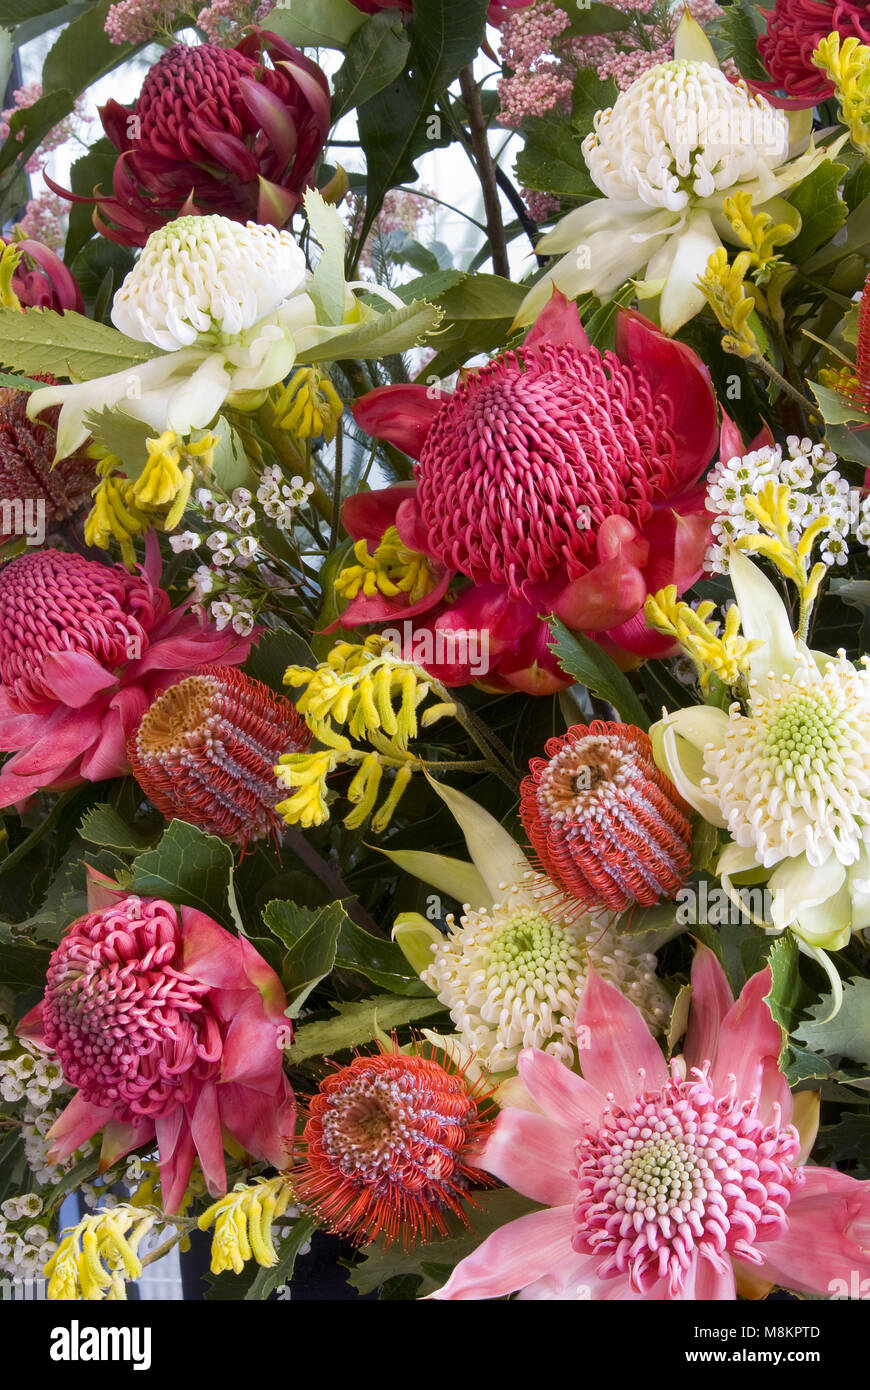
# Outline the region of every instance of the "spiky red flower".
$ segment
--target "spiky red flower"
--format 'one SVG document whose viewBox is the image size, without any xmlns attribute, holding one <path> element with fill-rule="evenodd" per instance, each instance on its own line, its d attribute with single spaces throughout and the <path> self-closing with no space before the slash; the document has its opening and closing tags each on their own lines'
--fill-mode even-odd
<svg viewBox="0 0 870 1390">
<path fill-rule="evenodd" d="M 373 1056 L 361 1056 L 327 1076 L 311 1101 L 301 1143 L 301 1161 L 292 1178 L 300 1200 L 331 1228 L 365 1244 L 383 1233 L 389 1242 L 401 1235 L 405 1244 L 447 1231 L 445 1216 L 450 1212 L 465 1220 L 463 1202 L 472 1183 L 487 1182 L 472 1163 L 472 1147 L 484 1138 L 490 1123 L 486 1100 L 461 1070 L 449 1070 L 429 1056 L 400 1053 L 394 1043 L 393 1051 Z"/>
<path fill-rule="evenodd" d="M 751 84 L 765 91 L 776 106 L 808 107 L 828 99 L 833 93 L 833 87 L 825 75 L 812 63 L 812 55 L 821 40 L 836 30 L 843 39 L 852 35 L 864 43 L 870 42 L 870 6 L 855 0 L 777 0 L 773 12 L 767 12 L 767 29 L 757 40 L 758 51 L 772 79 L 770 83 Z M 788 99 L 779 101 L 771 93 L 778 89 L 785 91 Z"/>
<path fill-rule="evenodd" d="M 26 412 L 29 392 L 0 388 L 0 542 L 21 531 L 16 509 L 17 503 L 28 525 L 34 508 L 41 508 L 45 524 L 74 517 L 89 502 L 91 491 L 96 482 L 95 462 L 81 451 L 61 460 L 53 467 L 55 448 L 55 433 L 59 408 L 47 411 L 39 422 L 29 421 Z M 56 379 L 48 374 L 34 378 L 55 385 Z"/>
<path fill-rule="evenodd" d="M 327 79 L 317 64 L 273 33 L 252 28 L 233 49 L 211 44 L 174 44 L 149 71 L 132 110 L 112 100 L 99 110 L 106 134 L 120 152 L 113 176 L 113 196 L 95 190 L 95 224 L 104 235 L 124 245 L 144 245 L 149 233 L 181 214 L 220 214 L 234 219 L 284 227 L 300 203 L 326 139 L 330 123 L 330 94 Z"/>
<path fill-rule="evenodd" d="M 284 797 L 272 770 L 282 753 L 305 750 L 312 734 L 290 700 L 236 669 L 210 666 L 170 687 L 151 705 L 127 747 L 133 774 L 145 793 L 164 816 L 180 818 L 212 834 L 244 843 L 262 838 L 276 830 L 279 822 L 274 806 Z"/>
<path fill-rule="evenodd" d="M 676 894 L 689 874 L 691 843 L 690 810 L 668 778 L 655 766 L 649 736 L 632 725 L 596 720 L 591 725 L 577 725 L 545 744 L 546 757 L 531 760 L 530 775 L 522 782 L 520 814 L 525 829 L 546 873 L 560 886 L 585 905 L 621 912 L 631 903 L 649 905 Z"/>
<path fill-rule="evenodd" d="M 50 1131 L 52 1162 L 61 1162 L 98 1130 L 104 1130 L 102 1160 L 105 1168 L 129 1150 L 157 1138 L 164 1203 L 167 1211 L 176 1211 L 198 1155 L 209 1191 L 217 1195 L 227 1190 L 222 1136 L 225 1131 L 251 1154 L 281 1168 L 288 1163 L 295 1117 L 293 1093 L 283 1071 L 282 1041 L 287 1033 L 286 998 L 279 978 L 244 936 L 234 936 L 199 910 L 115 892 L 108 905 L 77 920 L 69 928 L 49 961 L 44 999 L 20 1022 L 19 1033 L 56 1052 L 65 1078 L 78 1091 Z"/>
</svg>

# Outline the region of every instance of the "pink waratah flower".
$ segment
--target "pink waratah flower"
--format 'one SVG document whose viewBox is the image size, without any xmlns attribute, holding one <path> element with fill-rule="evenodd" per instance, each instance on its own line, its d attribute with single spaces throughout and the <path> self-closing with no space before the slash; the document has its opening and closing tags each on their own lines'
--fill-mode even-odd
<svg viewBox="0 0 870 1390">
<path fill-rule="evenodd" d="M 11 287 L 22 308 L 52 309 L 57 311 L 72 310 L 84 314 L 84 304 L 78 283 L 56 253 L 41 242 L 28 238 L 11 243 L 20 257 L 12 276 Z M 0 241 L 0 248 L 10 244 Z"/>
<path fill-rule="evenodd" d="M 554 612 L 570 629 L 589 634 L 626 668 L 672 647 L 647 627 L 642 609 L 647 594 L 672 583 L 681 592 L 699 577 L 710 535 L 699 478 L 716 447 L 716 405 L 708 371 L 692 349 L 664 335 L 635 311 L 619 310 L 615 354 L 591 347 L 573 304 L 557 291 L 520 348 L 464 375 L 452 396 L 416 384 L 379 387 L 356 403 L 355 418 L 363 428 L 417 458 L 415 483 L 350 497 L 342 513 L 347 532 L 374 550 L 391 525 L 404 545 L 430 561 L 432 588 L 410 605 L 399 597 L 359 593 L 340 615 L 344 627 L 419 618 L 437 633 L 486 631 L 489 659 L 487 685 L 547 694 L 567 684 L 549 648 L 550 632 L 543 618 Z M 463 684 L 473 677 L 469 663 L 423 663 L 446 684 Z M 449 602 L 445 596 L 456 575 L 473 581 Z"/>
<path fill-rule="evenodd" d="M 282 1043 L 287 1034 L 286 999 L 278 977 L 245 937 L 234 936 L 201 911 L 163 901 L 103 892 L 113 900 L 72 924 L 51 956 L 44 999 L 20 1022 L 19 1034 L 56 1053 L 65 1077 L 78 1091 L 49 1131 L 51 1163 L 60 1163 L 102 1129 L 101 1172 L 132 1150 L 157 1139 L 164 1209 L 177 1210 L 198 1156 L 209 1192 L 217 1196 L 227 1191 L 222 1130 L 253 1156 L 279 1168 L 287 1166 L 295 1121 L 293 1093 L 283 1071 Z"/>
<path fill-rule="evenodd" d="M 435 1299 L 494 1299 L 518 1291 L 522 1299 L 733 1300 L 738 1290 L 756 1298 L 775 1284 L 807 1295 L 829 1295 L 834 1279 L 870 1275 L 870 1185 L 823 1166 L 802 1167 L 815 1134 L 815 1119 L 798 1107 L 778 1066 L 782 1037 L 764 999 L 772 987 L 769 968 L 751 977 L 736 1002 L 714 953 L 699 945 L 692 970 L 692 1011 L 683 1054 L 668 1065 L 636 1007 L 591 971 L 577 1018 L 583 1079 L 543 1051 L 526 1050 L 519 1059 L 523 1106 L 504 1108 L 476 1163 L 545 1208 L 501 1227 L 457 1267 Z M 804 1136 L 792 1121 L 807 1114 Z"/>
<path fill-rule="evenodd" d="M 221 633 L 183 606 L 171 611 L 169 595 L 159 587 L 160 557 L 156 535 L 149 533 L 146 563 L 138 574 L 54 549 L 26 553 L 0 569 L 0 750 L 16 753 L 0 770 L 0 808 L 18 803 L 39 790 L 60 790 L 84 781 L 98 781 L 130 771 L 125 742 L 153 700 L 178 679 L 213 661 L 235 666 L 245 660 L 255 635 L 241 638 L 231 631 Z"/>
</svg>

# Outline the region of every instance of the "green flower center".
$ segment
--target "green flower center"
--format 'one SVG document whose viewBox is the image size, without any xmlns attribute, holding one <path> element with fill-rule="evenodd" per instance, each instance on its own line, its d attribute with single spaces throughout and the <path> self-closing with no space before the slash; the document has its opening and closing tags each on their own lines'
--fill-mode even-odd
<svg viewBox="0 0 870 1390">
<path fill-rule="evenodd" d="M 490 962 L 497 971 L 514 971 L 528 979 L 548 976 L 561 969 L 573 968 L 576 945 L 569 936 L 542 914 L 529 911 L 514 915 L 492 943 L 490 950 Z"/>
<path fill-rule="evenodd" d="M 801 693 L 794 696 L 789 703 L 772 721 L 766 735 L 765 752 L 768 760 L 789 777 L 800 767 L 807 773 L 814 771 L 822 775 L 827 773 L 832 763 L 839 765 L 842 761 L 841 750 L 848 744 L 847 731 L 841 714 L 827 702 L 811 694 Z"/>
</svg>

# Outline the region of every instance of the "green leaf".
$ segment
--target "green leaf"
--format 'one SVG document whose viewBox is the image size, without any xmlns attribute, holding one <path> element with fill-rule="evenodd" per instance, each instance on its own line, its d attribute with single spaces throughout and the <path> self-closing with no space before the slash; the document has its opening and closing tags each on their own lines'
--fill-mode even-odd
<svg viewBox="0 0 870 1390">
<path fill-rule="evenodd" d="M 141 45 L 112 43 L 105 31 L 105 23 L 112 0 L 99 0 L 99 3 L 89 5 L 82 14 L 67 24 L 46 56 L 42 70 L 43 91 L 47 93 L 67 89 L 77 96 L 129 58 Z"/>
<path fill-rule="evenodd" d="M 821 1129 L 818 1138 L 818 1148 L 824 1153 L 829 1164 L 838 1168 L 848 1165 L 850 1176 L 860 1180 L 870 1178 L 870 1116 L 866 1113 L 846 1112 L 837 1124 Z"/>
<path fill-rule="evenodd" d="M 61 0 L 0 0 L 0 24 L 7 26 L 13 26 L 44 15 L 59 13 L 62 6 Z"/>
<path fill-rule="evenodd" d="M 52 310 L 29 309 L 25 314 L 10 308 L 0 307 L 0 362 L 19 371 L 35 374 L 48 372 L 59 377 L 67 377 L 73 372 L 78 379 L 89 380 L 123 370 L 157 355 L 157 349 L 126 337 L 115 329 L 87 318 L 73 311 L 62 314 Z"/>
<path fill-rule="evenodd" d="M 106 136 L 92 144 L 84 155 L 73 163 L 70 170 L 70 190 L 83 197 L 92 197 L 95 187 L 100 186 L 106 193 L 112 189 L 112 178 L 118 157 L 118 150 Z M 68 228 L 64 256 L 65 262 L 70 266 L 79 252 L 95 235 L 92 217 L 92 207 L 90 203 L 75 203 L 70 205 Z M 97 238 L 98 243 L 113 245 L 104 242 L 104 238 Z M 126 248 L 114 247 L 117 252 Z"/>
<path fill-rule="evenodd" d="M 799 956 L 797 942 L 789 931 L 772 941 L 766 952 L 767 962 L 771 971 L 771 989 L 765 999 L 775 1022 L 784 1030 L 785 1040 L 793 1027 L 800 989 Z"/>
<path fill-rule="evenodd" d="M 293 1043 L 286 1053 L 289 1065 L 296 1065 L 313 1057 L 330 1056 L 371 1041 L 377 1028 L 387 1033 L 396 1028 L 443 1011 L 443 1007 L 434 995 L 424 998 L 399 998 L 391 994 L 373 997 L 359 1002 L 336 1004 L 337 1016 L 302 1025 L 296 1032 Z"/>
<path fill-rule="evenodd" d="M 365 23 L 365 14 L 346 0 L 284 0 L 268 13 L 268 29 L 297 47 L 321 47 L 343 49 L 347 46 L 355 33 Z"/>
<path fill-rule="evenodd" d="M 631 684 L 609 656 L 588 637 L 571 632 L 558 618 L 552 617 L 549 624 L 555 640 L 549 647 L 556 655 L 563 670 L 595 695 L 611 704 L 625 722 L 633 724 L 645 731 L 649 728 L 649 720 Z"/>
<path fill-rule="evenodd" d="M 49 132 L 73 110 L 75 96 L 70 90 L 48 92 L 31 106 L 15 110 L 9 120 L 9 133 L 0 150 L 0 172 L 4 171 L 17 162 L 19 167 L 24 165 Z"/>
<path fill-rule="evenodd" d="M 434 288 L 424 291 L 435 299 L 444 312 L 444 319 L 436 340 L 438 351 L 436 358 L 426 365 L 421 375 L 425 381 L 448 374 L 471 357 L 503 344 L 526 291 L 524 287 L 496 275 L 477 274 L 463 277 L 440 293 Z M 419 292 L 438 277 L 432 275 L 410 284 L 420 286 Z M 450 276 L 456 272 L 444 271 L 441 275 Z"/>
<path fill-rule="evenodd" d="M 723 40 L 725 56 L 733 56 L 741 75 L 747 79 L 764 81 L 769 77 L 759 58 L 757 47 L 757 38 L 764 30 L 764 23 L 751 3 L 739 0 L 739 3 L 729 3 L 713 27 L 713 32 Z"/>
<path fill-rule="evenodd" d="M 837 1075 L 836 1067 L 820 1054 L 800 1047 L 791 1037 L 789 1041 L 787 1054 L 783 1072 L 790 1086 L 795 1086 L 801 1081 L 831 1078 Z"/>
<path fill-rule="evenodd" d="M 836 245 L 831 241 L 821 247 L 801 268 L 808 275 L 816 276 L 819 271 L 825 269 L 855 252 L 862 252 L 870 243 L 870 196 L 868 196 L 849 214 L 844 224 L 846 234 L 843 240 L 838 239 Z M 790 258 L 795 243 L 790 243 L 789 250 Z"/>
<path fill-rule="evenodd" d="M 85 416 L 84 422 L 96 441 L 117 457 L 126 476 L 134 479 L 139 476 L 147 460 L 147 439 L 154 436 L 154 428 L 143 421 L 135 419 L 124 411 L 114 407 L 104 407 L 102 411 L 90 411 Z"/>
<path fill-rule="evenodd" d="M 88 237 L 87 229 L 84 234 L 85 238 L 80 250 L 76 250 L 80 239 L 71 239 L 68 231 L 66 255 L 73 251 L 70 267 L 81 289 L 88 311 L 88 316 L 98 321 L 107 322 L 107 316 L 115 291 L 119 288 L 133 264 L 132 251 L 98 236 Z M 73 211 L 84 205 L 74 204 Z M 93 231 L 88 214 L 88 228 Z M 101 299 L 106 301 L 101 311 Z"/>
<path fill-rule="evenodd" d="M 858 978 L 844 983 L 842 1006 L 836 1015 L 825 1022 L 804 1021 L 793 1031 L 793 1037 L 813 1050 L 833 1057 L 846 1056 L 859 1063 L 870 1063 L 870 979 Z M 832 996 L 827 994 L 820 1002 L 809 1010 L 814 1019 L 823 1019 L 831 1012 Z"/>
<path fill-rule="evenodd" d="M 345 227 L 335 208 L 328 206 L 317 190 L 310 190 L 305 199 L 305 207 L 311 229 L 321 248 L 321 254 L 308 287 L 308 291 L 318 311 L 318 322 L 331 325 L 341 325 L 344 316 L 346 285 L 344 271 Z"/>
<path fill-rule="evenodd" d="M 28 942 L 9 942 L 0 946 L 0 985 L 10 986 L 17 990 L 45 987 L 46 973 L 51 954 L 51 948 L 41 946 Z"/>
<path fill-rule="evenodd" d="M 375 95 L 403 72 L 410 46 L 399 12 L 393 9 L 387 9 L 375 14 L 356 30 L 347 46 L 345 61 L 335 76 L 333 86 L 332 119 L 334 123 L 349 111 Z"/>
<path fill-rule="evenodd" d="M 572 118 L 553 115 L 528 118 L 523 125 L 524 146 L 517 154 L 514 170 L 517 181 L 525 188 L 549 192 L 558 197 L 585 199 L 598 194 L 581 149 L 581 138 Z"/>
<path fill-rule="evenodd" d="M 628 29 L 632 22 L 631 16 L 606 3 L 596 3 L 596 0 L 586 0 L 585 4 L 576 3 L 573 14 L 569 11 L 569 24 L 561 32 L 562 37 L 569 35 L 589 35 L 609 33 Z"/>
<path fill-rule="evenodd" d="M 838 190 L 848 166 L 826 159 L 791 191 L 788 201 L 801 215 L 801 229 L 796 239 L 788 245 L 787 253 L 789 261 L 800 266 L 821 246 L 829 241 L 848 218 L 848 207 L 840 198 Z"/>
<path fill-rule="evenodd" d="M 162 898 L 174 903 L 198 908 L 231 930 L 239 927 L 233 884 L 233 852 L 228 844 L 181 820 L 173 820 L 155 848 L 139 855 L 133 863 L 131 892 L 143 896 Z"/>
<path fill-rule="evenodd" d="M 28 391 L 44 387 L 46 383 L 26 376 L 0 372 L 0 388 L 5 388 Z"/>
<path fill-rule="evenodd" d="M 230 494 L 237 488 L 246 487 L 250 490 L 256 490 L 257 482 L 243 444 L 237 432 L 223 415 L 219 415 L 213 427 L 207 431 L 217 439 L 212 466 L 212 473 L 218 485 L 225 493 Z M 204 437 L 205 431 L 199 437 Z"/>
<path fill-rule="evenodd" d="M 344 333 L 340 333 L 301 354 L 300 359 L 307 363 L 355 357 L 370 360 L 409 350 L 413 346 L 422 344 L 430 334 L 438 328 L 442 315 L 440 308 L 423 301 L 414 301 L 398 309 L 390 309 Z"/>
<path fill-rule="evenodd" d="M 487 0 L 415 0 L 413 13 L 407 26 L 410 43 L 408 68 L 397 80 L 358 107 L 359 134 L 367 159 L 366 216 L 361 235 L 364 241 L 390 188 L 416 176 L 412 162 L 421 152 L 421 136 L 428 135 L 427 122 L 443 119 L 434 114 L 438 99 L 462 68 L 473 61 L 485 32 Z M 440 137 L 440 129 L 430 125 L 431 130 Z"/>
<path fill-rule="evenodd" d="M 244 1300 L 266 1300 L 276 1289 L 280 1291 L 279 1298 L 289 1284 L 294 1272 L 296 1261 L 303 1246 L 317 1228 L 314 1220 L 306 1216 L 300 1216 L 294 1221 L 292 1232 L 277 1248 L 278 1260 L 273 1268 L 259 1268 L 255 1278 L 244 1295 Z M 275 1224 L 279 1225 L 283 1218 L 277 1218 Z"/>
<path fill-rule="evenodd" d="M 381 988 L 389 990 L 398 995 L 431 997 L 431 991 L 422 983 L 399 947 L 391 941 L 371 935 L 345 915 L 339 935 L 336 956 L 336 966 L 363 976 Z"/>
<path fill-rule="evenodd" d="M 309 645 L 301 636 L 286 628 L 265 631 L 260 637 L 247 658 L 244 669 L 248 675 L 291 699 L 302 691 L 285 685 L 282 678 L 289 665 L 313 667 L 318 663 Z"/>
<path fill-rule="evenodd" d="M 334 903 L 316 912 L 289 901 L 272 900 L 264 909 L 262 915 L 267 927 L 288 947 L 282 966 L 281 975 L 288 999 L 287 1017 L 296 1018 L 310 993 L 334 968 L 339 933 L 347 918 L 341 903 Z"/>
<path fill-rule="evenodd" d="M 866 431 L 858 430 L 851 430 L 848 426 L 828 424 L 825 433 L 827 445 L 840 457 L 861 464 L 865 469 L 870 467 L 870 440 Z"/>
<path fill-rule="evenodd" d="M 809 381 L 808 383 L 819 405 L 826 424 L 841 425 L 850 422 L 866 422 L 868 418 L 867 413 L 861 408 L 860 404 L 817 382 Z"/>
<path fill-rule="evenodd" d="M 79 833 L 83 839 L 100 846 L 120 850 L 127 853 L 138 854 L 151 846 L 154 837 L 146 835 L 128 826 L 114 808 L 106 803 L 99 803 L 85 814 L 79 826 Z"/>
</svg>

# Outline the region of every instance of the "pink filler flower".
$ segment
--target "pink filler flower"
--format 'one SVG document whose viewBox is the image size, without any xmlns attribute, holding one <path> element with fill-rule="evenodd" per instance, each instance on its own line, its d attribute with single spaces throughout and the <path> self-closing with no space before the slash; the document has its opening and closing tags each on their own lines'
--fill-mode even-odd
<svg viewBox="0 0 870 1390">
<path fill-rule="evenodd" d="M 156 534 L 148 533 L 145 563 L 139 575 L 52 548 L 22 555 L 0 569 L 0 750 L 16 752 L 0 770 L 0 807 L 12 806 L 40 790 L 62 790 L 83 781 L 99 781 L 129 772 L 126 741 L 153 700 L 171 684 L 206 663 L 239 664 L 246 659 L 254 634 L 241 639 L 231 632 L 218 633 L 215 627 L 181 606 L 171 611 L 169 595 L 159 587 L 160 555 Z"/>
<path fill-rule="evenodd" d="M 773 1284 L 810 1295 L 829 1295 L 834 1280 L 870 1274 L 870 1184 L 825 1167 L 802 1167 L 816 1132 L 801 1136 L 792 1122 L 796 1104 L 777 1063 L 783 1037 L 764 1000 L 771 987 L 770 968 L 750 977 L 736 1003 L 713 951 L 699 945 L 692 969 L 692 1012 L 683 1055 L 668 1065 L 636 1007 L 591 971 L 577 1017 L 583 1079 L 545 1052 L 527 1049 L 520 1057 L 519 1070 L 529 1108 L 505 1108 L 475 1163 L 545 1208 L 502 1226 L 460 1263 L 434 1299 L 497 1299 L 518 1290 L 520 1299 L 734 1300 L 737 1292 L 762 1297 Z"/>
<path fill-rule="evenodd" d="M 245 937 L 232 935 L 201 911 L 119 893 L 104 881 L 97 884 L 95 898 L 105 905 L 72 924 L 51 956 L 44 999 L 20 1022 L 19 1034 L 56 1053 L 66 1080 L 79 1089 L 49 1131 L 49 1162 L 60 1163 L 98 1131 L 103 1130 L 100 1168 L 103 1172 L 125 1154 L 157 1138 L 164 1208 L 171 1213 L 179 1207 L 197 1155 L 210 1193 L 220 1195 L 227 1191 L 222 1129 L 252 1156 L 280 1168 L 287 1165 L 294 1132 L 295 1106 L 292 1090 L 283 1070 L 283 1042 L 287 1034 L 286 999 L 279 978 Z"/>
</svg>

